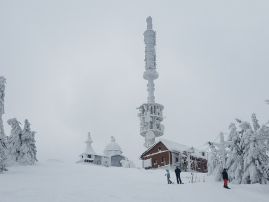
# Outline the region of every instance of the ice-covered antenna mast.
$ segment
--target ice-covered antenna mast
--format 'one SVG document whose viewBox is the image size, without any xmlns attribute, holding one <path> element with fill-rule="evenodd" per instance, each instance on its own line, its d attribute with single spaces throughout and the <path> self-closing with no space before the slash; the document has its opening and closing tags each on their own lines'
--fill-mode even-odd
<svg viewBox="0 0 269 202">
<path fill-rule="evenodd" d="M 154 103 L 155 101 L 154 90 L 155 92 L 154 81 L 154 80 L 158 78 L 158 74 L 156 70 L 156 54 L 155 50 L 156 40 L 156 33 L 152 28 L 152 19 L 150 16 L 146 19 L 147 25 L 147 29 L 144 33 L 145 51 L 145 71 L 143 76 L 148 82 L 147 86 L 148 94 L 148 99 L 147 97 L 148 103 Z"/>
<path fill-rule="evenodd" d="M 149 16 L 146 20 L 147 24 L 147 28 L 144 33 L 145 53 L 145 70 L 143 76 L 144 79 L 148 81 L 147 87 L 148 95 L 147 99 L 147 103 L 143 104 L 139 107 L 139 113 L 138 115 L 140 119 L 140 135 L 144 137 L 145 141 L 144 146 L 148 148 L 155 143 L 155 138 L 163 135 L 164 127 L 161 123 L 163 121 L 162 110 L 163 112 L 163 107 L 161 104 L 155 103 L 155 98 L 154 93 L 155 89 L 154 84 L 154 80 L 158 78 L 158 74 L 156 70 L 156 54 L 155 50 L 156 40 L 156 33 L 153 29 L 152 22 L 152 18 Z"/>
</svg>

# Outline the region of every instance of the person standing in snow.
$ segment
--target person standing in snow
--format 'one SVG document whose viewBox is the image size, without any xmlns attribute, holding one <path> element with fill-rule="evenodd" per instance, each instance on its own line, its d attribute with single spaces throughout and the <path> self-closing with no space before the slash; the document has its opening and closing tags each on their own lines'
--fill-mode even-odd
<svg viewBox="0 0 269 202">
<path fill-rule="evenodd" d="M 168 169 L 166 169 L 166 174 L 164 175 L 168 178 L 167 179 L 168 184 L 172 184 L 172 181 L 170 179 L 170 173 Z"/>
<path fill-rule="evenodd" d="M 177 184 L 180 184 L 178 183 L 183 184 L 181 180 L 181 179 L 180 175 L 181 171 L 179 167 L 176 167 L 175 171 L 177 182 Z"/>
<path fill-rule="evenodd" d="M 227 170 L 228 169 L 224 168 L 222 174 L 224 182 L 224 188 L 230 189 L 228 186 L 228 175 Z"/>
</svg>

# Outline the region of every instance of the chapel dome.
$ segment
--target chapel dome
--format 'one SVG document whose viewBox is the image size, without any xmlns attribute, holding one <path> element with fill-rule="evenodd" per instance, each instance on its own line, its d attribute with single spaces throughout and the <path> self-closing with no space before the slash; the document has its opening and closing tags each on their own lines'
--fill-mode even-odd
<svg viewBox="0 0 269 202">
<path fill-rule="evenodd" d="M 112 135 L 111 137 L 111 142 L 105 147 L 104 152 L 105 155 L 108 156 L 121 155 L 123 153 L 120 146 L 117 144 L 115 139 Z"/>
</svg>

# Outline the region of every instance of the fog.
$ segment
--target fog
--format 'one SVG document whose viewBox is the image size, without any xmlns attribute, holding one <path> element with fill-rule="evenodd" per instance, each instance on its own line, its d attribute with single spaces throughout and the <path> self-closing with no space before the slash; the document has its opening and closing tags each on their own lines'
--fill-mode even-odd
<svg viewBox="0 0 269 202">
<path fill-rule="evenodd" d="M 139 121 L 137 108 L 147 100 L 146 82 L 143 78 L 144 66 L 144 48 L 143 33 L 146 28 L 146 17 L 150 15 L 153 19 L 153 28 L 157 33 L 157 69 L 159 76 L 155 83 L 155 96 L 156 102 L 164 105 L 165 127 L 164 138 L 200 148 L 209 140 L 214 140 L 221 131 L 228 133 L 228 126 L 236 117 L 248 121 L 254 111 L 261 123 L 268 122 L 269 108 L 264 101 L 268 99 L 269 73 L 269 25 L 269 1 L 240 1 L 236 0 L 216 1 L 211 0 L 198 1 L 90 1 L 86 0 L 74 1 L 63 0 L 59 1 L 8 1 L 0 0 L 0 75 L 6 76 L 7 82 L 6 89 L 4 121 L 15 117 L 23 123 L 25 118 L 29 119 L 36 134 L 38 157 L 41 161 L 52 158 L 62 159 L 66 161 L 76 161 L 84 150 L 88 130 L 92 134 L 94 150 L 98 153 L 102 153 L 111 136 L 115 136 L 125 155 L 136 162 L 144 149 L 143 144 L 144 140 L 139 134 Z M 5 131 L 8 136 L 11 129 L 5 122 Z"/>
</svg>

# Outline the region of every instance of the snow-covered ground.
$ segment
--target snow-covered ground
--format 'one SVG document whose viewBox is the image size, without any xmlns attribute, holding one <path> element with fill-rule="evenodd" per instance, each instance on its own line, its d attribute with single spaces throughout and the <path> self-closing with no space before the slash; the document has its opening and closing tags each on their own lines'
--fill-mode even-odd
<svg viewBox="0 0 269 202">
<path fill-rule="evenodd" d="M 163 202 L 167 201 L 171 202 L 175 201 L 194 202 L 200 201 L 209 202 L 237 202 L 241 201 L 248 202 L 269 202 L 269 185 L 262 185 L 258 184 L 252 185 L 231 185 L 232 190 L 222 189 L 222 183 L 215 182 L 203 175 L 198 175 L 196 183 L 189 183 L 189 173 L 183 173 L 183 185 L 173 184 L 170 185 L 166 184 L 165 172 L 161 170 L 148 171 L 141 169 L 107 168 L 82 164 L 68 163 L 56 160 L 52 160 L 32 166 L 22 166 L 10 167 L 8 172 L 0 175 L 0 202 L 115 202 L 130 202 L 134 201 L 153 202 Z M 172 179 L 175 183 L 175 177 L 172 171 Z"/>
</svg>

